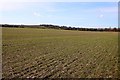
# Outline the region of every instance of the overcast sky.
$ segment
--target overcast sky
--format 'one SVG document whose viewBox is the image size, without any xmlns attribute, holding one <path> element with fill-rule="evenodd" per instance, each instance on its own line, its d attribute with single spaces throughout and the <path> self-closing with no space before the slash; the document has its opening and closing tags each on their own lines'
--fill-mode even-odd
<svg viewBox="0 0 120 80">
<path fill-rule="evenodd" d="M 118 3 L 116 2 L 80 2 L 8 2 L 10 3 L 5 2 L 4 4 L 3 2 L 1 6 L 0 4 L 0 9 L 1 13 L 0 18 L 0 23 L 5 24 L 51 24 L 64 25 L 68 26 L 83 27 L 117 27 L 118 25 Z"/>
</svg>

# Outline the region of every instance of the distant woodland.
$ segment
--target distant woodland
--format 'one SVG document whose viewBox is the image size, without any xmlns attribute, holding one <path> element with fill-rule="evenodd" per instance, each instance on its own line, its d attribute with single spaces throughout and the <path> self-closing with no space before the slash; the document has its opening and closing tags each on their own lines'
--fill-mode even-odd
<svg viewBox="0 0 120 80">
<path fill-rule="evenodd" d="M 107 31 L 120 32 L 120 28 L 80 28 L 79 26 L 79 28 L 68 26 L 70 27 L 66 26 L 62 26 L 49 24 L 45 24 L 35 25 L 13 25 L 5 24 L 1 24 L 0 27 L 5 27 L 18 28 L 35 28 L 48 29 L 58 29 L 67 30 L 71 30 L 84 31 Z"/>
</svg>

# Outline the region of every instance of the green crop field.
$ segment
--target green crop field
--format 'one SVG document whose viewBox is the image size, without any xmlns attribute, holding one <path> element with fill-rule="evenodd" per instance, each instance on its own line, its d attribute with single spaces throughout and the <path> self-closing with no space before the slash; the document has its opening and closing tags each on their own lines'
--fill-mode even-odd
<svg viewBox="0 0 120 80">
<path fill-rule="evenodd" d="M 3 78 L 13 78 L 17 77 L 24 78 L 117 78 L 118 76 L 118 33 L 116 32 L 100 32 L 80 31 L 62 30 L 48 29 L 28 28 L 3 28 L 2 31 L 2 69 L 3 75 L 2 73 Z"/>
</svg>

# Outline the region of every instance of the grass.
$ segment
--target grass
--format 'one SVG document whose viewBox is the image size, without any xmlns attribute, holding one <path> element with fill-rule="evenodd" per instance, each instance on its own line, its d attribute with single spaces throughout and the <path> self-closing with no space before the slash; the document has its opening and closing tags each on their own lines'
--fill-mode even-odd
<svg viewBox="0 0 120 80">
<path fill-rule="evenodd" d="M 3 43 L 2 48 L 2 62 L 3 74 L 3 78 L 12 78 L 16 77 L 25 78 L 31 77 L 30 78 L 36 77 L 43 78 L 117 78 L 118 76 L 118 67 L 117 69 L 118 63 L 117 64 L 118 56 L 118 33 L 116 32 L 100 32 L 80 31 L 71 31 L 63 30 L 47 29 L 27 28 L 3 28 L 2 43 Z"/>
</svg>

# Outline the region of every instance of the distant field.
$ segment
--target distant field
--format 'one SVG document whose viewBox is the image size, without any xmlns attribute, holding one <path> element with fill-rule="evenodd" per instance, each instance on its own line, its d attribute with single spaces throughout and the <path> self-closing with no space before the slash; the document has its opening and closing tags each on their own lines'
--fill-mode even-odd
<svg viewBox="0 0 120 80">
<path fill-rule="evenodd" d="M 3 28 L 2 37 L 2 51 L 3 49 L 2 56 L 2 61 L 3 75 L 2 73 L 3 78 L 11 78 L 15 77 L 26 78 L 30 77 L 49 78 L 99 78 L 108 78 L 108 77 L 112 78 L 116 78 L 118 77 L 117 73 L 118 69 L 117 66 L 118 66 L 117 62 L 118 56 L 118 33 L 116 32 L 101 32 L 73 31 L 49 29 L 26 28 Z"/>
</svg>

